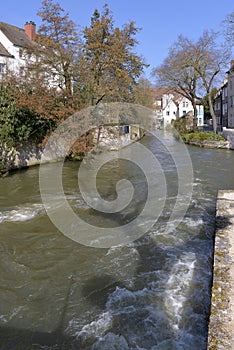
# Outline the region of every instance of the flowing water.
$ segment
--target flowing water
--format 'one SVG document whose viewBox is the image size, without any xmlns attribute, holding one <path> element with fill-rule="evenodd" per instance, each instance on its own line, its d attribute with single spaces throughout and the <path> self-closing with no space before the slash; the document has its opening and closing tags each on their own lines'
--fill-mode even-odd
<svg viewBox="0 0 234 350">
<path fill-rule="evenodd" d="M 141 142 L 158 155 L 167 179 L 168 194 L 161 217 L 149 232 L 135 241 L 126 245 L 100 249 L 79 244 L 66 237 L 52 224 L 43 207 L 39 187 L 39 168 L 35 167 L 17 172 L 8 177 L 0 179 L 0 248 L 1 252 L 0 313 L 0 350 L 33 350 L 40 349 L 69 350 L 78 349 L 107 350 L 116 349 L 123 350 L 131 349 L 172 350 L 176 349 L 205 350 L 206 346 L 212 272 L 215 202 L 218 189 L 234 189 L 234 152 L 226 150 L 213 150 L 188 147 L 194 168 L 193 192 L 188 211 L 178 228 L 172 220 L 167 226 L 171 207 L 175 200 L 176 192 L 174 188 L 177 176 L 173 162 L 157 144 L 154 137 L 148 135 Z M 144 177 L 137 168 L 122 161 L 113 161 L 107 165 L 98 179 L 98 186 L 103 196 L 115 196 L 114 184 L 119 178 L 128 176 L 138 192 L 139 201 L 134 204 L 135 217 L 143 207 L 144 197 L 147 190 L 144 184 Z M 82 216 L 100 226 L 107 217 L 89 209 L 82 198 L 77 185 L 78 162 L 66 162 L 63 169 L 64 187 L 70 205 Z M 56 174 L 57 164 L 49 164 L 45 166 Z M 115 217 L 116 221 L 126 220 L 126 216 Z M 59 205 L 58 195 L 54 200 L 54 206 Z"/>
</svg>

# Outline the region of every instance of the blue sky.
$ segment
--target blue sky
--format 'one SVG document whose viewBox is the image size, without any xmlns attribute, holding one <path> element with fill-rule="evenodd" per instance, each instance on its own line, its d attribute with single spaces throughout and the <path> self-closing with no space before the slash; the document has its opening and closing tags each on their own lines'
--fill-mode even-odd
<svg viewBox="0 0 234 350">
<path fill-rule="evenodd" d="M 137 37 L 140 43 L 137 48 L 137 52 L 142 55 L 150 66 L 146 72 L 148 79 L 152 69 L 162 63 L 168 52 L 168 48 L 176 41 L 179 33 L 191 39 L 197 39 L 205 29 L 221 30 L 221 23 L 229 13 L 234 12 L 234 3 L 230 0 L 217 1 L 211 0 L 198 0 L 194 1 L 182 0 L 170 0 L 166 1 L 162 0 L 105 0 L 58 0 L 61 6 L 70 13 L 70 18 L 82 26 L 89 25 L 91 16 L 95 8 L 101 9 L 106 2 L 112 11 L 116 26 L 121 26 L 131 20 L 136 21 L 136 26 L 142 28 Z M 24 27 L 24 22 L 34 20 L 39 27 L 40 19 L 36 14 L 41 5 L 42 0 L 3 0 L 1 4 L 1 10 L 0 21 L 6 22 L 20 27 Z"/>
</svg>

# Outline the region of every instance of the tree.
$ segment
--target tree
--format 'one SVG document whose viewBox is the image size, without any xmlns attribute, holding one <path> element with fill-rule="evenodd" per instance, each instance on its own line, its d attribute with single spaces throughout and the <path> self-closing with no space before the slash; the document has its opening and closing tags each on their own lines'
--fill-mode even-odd
<svg viewBox="0 0 234 350">
<path fill-rule="evenodd" d="M 136 26 L 134 22 L 130 22 L 121 29 L 114 26 L 113 18 L 107 5 L 105 5 L 102 14 L 95 10 L 91 19 L 91 26 L 84 29 L 84 42 L 82 59 L 79 60 L 79 70 L 77 84 L 77 89 L 86 93 L 86 97 L 89 99 L 89 103 L 93 105 L 97 104 L 104 99 L 106 101 L 120 100 L 127 101 L 131 98 L 132 90 L 136 83 L 137 78 L 139 78 L 145 66 L 142 58 L 132 51 L 137 43 L 135 36 L 139 30 Z"/>
<path fill-rule="evenodd" d="M 158 77 L 160 82 L 178 92 L 189 99 L 193 103 L 195 115 L 195 103 L 196 99 L 201 99 L 197 92 L 204 89 L 208 99 L 209 108 L 213 123 L 213 130 L 215 134 L 217 131 L 217 124 L 212 101 L 212 93 L 214 85 L 217 80 L 218 76 L 226 66 L 230 56 L 228 51 L 221 44 L 217 44 L 217 33 L 205 31 L 199 39 L 195 42 L 180 36 L 178 42 L 170 49 L 168 57 L 164 61 L 163 65 L 153 71 L 153 74 Z"/>
<path fill-rule="evenodd" d="M 197 42 L 192 48 L 189 62 L 187 63 L 194 68 L 198 75 L 205 90 L 208 100 L 209 108 L 213 123 L 213 129 L 214 133 L 217 133 L 217 123 L 215 114 L 213 106 L 212 94 L 215 83 L 220 73 L 223 73 L 230 59 L 230 53 L 228 49 L 223 46 L 217 43 L 218 34 L 214 32 L 204 31 L 203 35 L 199 38 Z"/>
<path fill-rule="evenodd" d="M 154 104 L 153 87 L 151 83 L 148 79 L 144 78 L 140 78 L 137 83 L 133 90 L 133 102 L 137 104 L 139 104 L 148 108 L 154 109 Z"/>
<path fill-rule="evenodd" d="M 233 12 L 229 14 L 228 14 L 226 18 L 223 22 L 224 28 L 224 33 L 227 43 L 229 47 L 233 47 L 234 45 L 234 12 Z"/>
<path fill-rule="evenodd" d="M 206 94 L 202 99 L 202 103 L 204 107 L 204 114 L 205 118 L 209 119 L 211 118 L 209 104 L 208 100 L 208 96 Z M 214 105 L 215 96 L 217 93 L 218 90 L 215 86 L 212 90 L 211 94 L 212 100 L 212 105 Z"/>
<path fill-rule="evenodd" d="M 20 105 L 20 100 L 19 96 L 21 92 L 18 86 L 17 87 L 13 86 L 8 82 L 7 84 L 1 84 L 0 87 L 0 135 L 4 135 L 3 139 L 7 139 L 11 141 L 14 146 L 16 142 L 21 141 L 25 141 L 31 139 L 40 142 L 46 134 L 51 124 L 50 120 L 41 116 L 32 108 L 30 104 L 27 105 L 25 104 Z"/>
<path fill-rule="evenodd" d="M 50 86 L 52 78 L 54 88 L 55 87 L 61 89 L 62 93 L 66 100 L 68 100 L 72 97 L 73 91 L 72 83 L 75 72 L 74 64 L 76 61 L 80 46 L 80 39 L 74 22 L 69 19 L 69 14 L 65 12 L 58 3 L 54 3 L 53 0 L 42 0 L 42 8 L 38 11 L 38 15 L 41 17 L 42 23 L 38 31 L 39 35 L 37 35 L 37 45 L 35 47 L 37 58 L 33 63 L 34 69 L 38 71 L 39 76 L 43 75 L 43 76 L 49 83 Z"/>
<path fill-rule="evenodd" d="M 193 46 L 193 42 L 181 35 L 178 38 L 177 42 L 174 43 L 169 50 L 169 54 L 164 61 L 160 66 L 153 69 L 152 76 L 156 78 L 158 85 L 172 90 L 172 92 L 176 92 L 190 101 L 191 101 L 193 107 L 194 121 L 194 128 L 196 128 L 197 120 L 197 112 L 196 105 L 197 99 L 201 99 L 198 95 L 198 83 L 199 77 L 197 72 L 194 67 L 190 65 L 190 57 L 191 49 Z"/>
<path fill-rule="evenodd" d="M 0 88 L 0 175 L 8 171 L 11 167 L 14 160 L 14 148 L 17 142 L 21 141 L 33 140 L 37 142 L 41 142 L 50 127 L 50 121 L 42 118 L 32 109 L 28 106 L 19 106 L 17 99 L 20 91 L 8 82 L 8 84 L 1 83 Z"/>
</svg>

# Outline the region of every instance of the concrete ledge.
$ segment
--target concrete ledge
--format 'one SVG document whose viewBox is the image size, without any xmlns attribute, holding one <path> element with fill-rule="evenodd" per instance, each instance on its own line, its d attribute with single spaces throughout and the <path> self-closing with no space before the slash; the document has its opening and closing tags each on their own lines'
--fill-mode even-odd
<svg viewBox="0 0 234 350">
<path fill-rule="evenodd" d="M 216 229 L 215 236 L 214 259 L 213 284 L 212 289 L 211 308 L 208 337 L 207 349 L 212 350 L 230 350 L 234 349 L 234 262 L 234 191 L 219 191 L 218 194 L 216 209 Z"/>
</svg>

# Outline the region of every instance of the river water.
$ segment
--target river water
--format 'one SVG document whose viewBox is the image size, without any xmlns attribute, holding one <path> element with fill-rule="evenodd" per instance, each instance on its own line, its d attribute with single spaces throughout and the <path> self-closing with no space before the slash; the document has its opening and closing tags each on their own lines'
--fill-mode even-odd
<svg viewBox="0 0 234 350">
<path fill-rule="evenodd" d="M 175 200 L 175 183 L 178 176 L 169 155 L 159 148 L 152 135 L 147 135 L 141 142 L 160 158 L 166 178 L 168 191 L 164 209 L 159 219 L 149 232 L 133 242 L 109 248 L 98 248 L 82 245 L 64 236 L 52 223 L 44 210 L 39 189 L 39 166 L 16 172 L 8 177 L 0 179 L 0 247 L 1 251 L 0 318 L 0 350 L 29 350 L 44 349 L 65 350 L 82 349 L 103 350 L 107 349 L 132 350 L 148 349 L 155 350 L 172 350 L 176 349 L 205 350 L 206 346 L 212 272 L 215 202 L 218 189 L 234 189 L 234 151 L 216 150 L 188 147 L 193 166 L 193 193 L 187 212 L 179 226 L 172 221 L 168 224 L 170 209 Z M 138 192 L 139 201 L 135 203 L 135 217 L 141 209 L 147 189 L 144 184 L 144 178 L 136 167 L 115 160 L 107 165 L 97 182 L 102 195 L 111 197 L 114 192 L 113 185 L 121 176 L 128 176 Z M 64 188 L 70 205 L 87 220 L 93 220 L 97 226 L 103 224 L 105 216 L 90 209 L 82 198 L 77 185 L 78 162 L 66 162 L 63 168 Z M 43 165 L 55 173 L 57 164 Z M 160 137 L 168 137 L 173 144 L 173 137 L 167 134 Z"/>
</svg>

